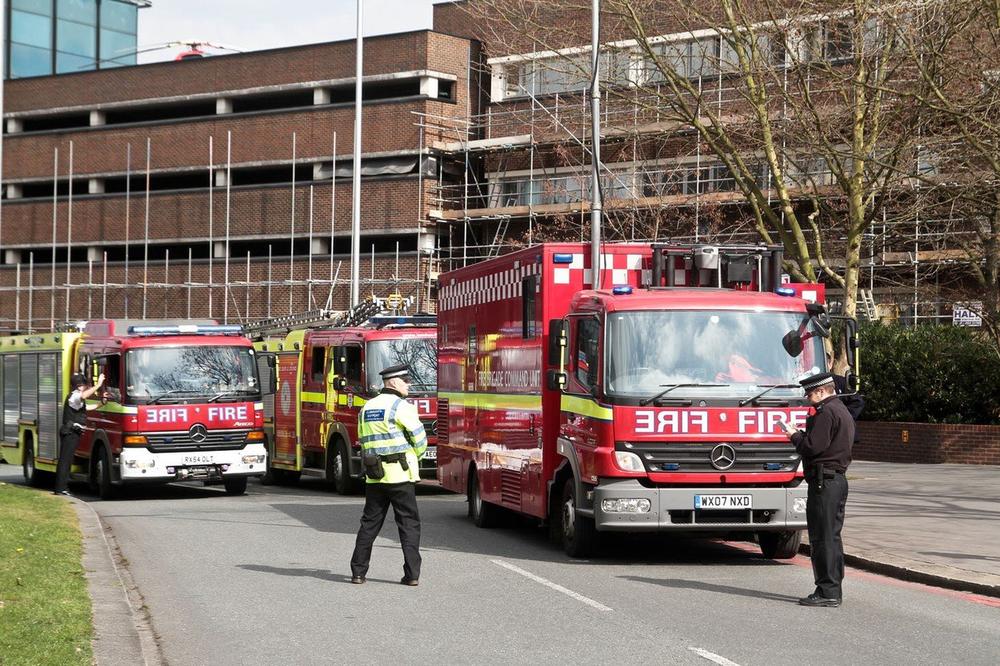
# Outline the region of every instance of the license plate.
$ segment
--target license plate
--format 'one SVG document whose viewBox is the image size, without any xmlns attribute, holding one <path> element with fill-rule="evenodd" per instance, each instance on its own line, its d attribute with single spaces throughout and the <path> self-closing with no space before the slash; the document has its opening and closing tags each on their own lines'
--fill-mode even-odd
<svg viewBox="0 0 1000 666">
<path fill-rule="evenodd" d="M 436 460 L 437 457 L 436 452 L 436 448 L 430 447 L 425 451 L 424 458 L 430 460 Z"/>
<path fill-rule="evenodd" d="M 196 455 L 192 456 L 185 456 L 183 460 L 184 464 L 188 465 L 207 464 L 211 464 L 213 461 L 213 456 L 209 455 Z"/>
<path fill-rule="evenodd" d="M 694 509 L 717 510 L 728 510 L 739 509 L 748 510 L 752 509 L 752 495 L 694 495 Z"/>
</svg>

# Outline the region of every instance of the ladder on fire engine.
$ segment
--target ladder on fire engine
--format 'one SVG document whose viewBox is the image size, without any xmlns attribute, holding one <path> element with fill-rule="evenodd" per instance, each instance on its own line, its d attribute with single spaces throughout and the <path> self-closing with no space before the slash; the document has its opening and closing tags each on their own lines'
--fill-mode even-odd
<svg viewBox="0 0 1000 666">
<path fill-rule="evenodd" d="M 859 294 L 861 298 L 862 311 L 868 321 L 876 321 L 878 318 L 877 311 L 877 307 L 871 290 L 867 289 L 859 289 Z"/>
<path fill-rule="evenodd" d="M 286 334 L 291 331 L 307 328 L 331 327 L 347 327 L 360 325 L 383 311 L 383 303 L 377 299 L 365 301 L 346 311 L 340 311 L 325 309 L 319 309 L 296 314 L 272 318 L 250 323 L 244 327 L 245 333 L 252 338 L 260 338 L 270 335 Z"/>
</svg>

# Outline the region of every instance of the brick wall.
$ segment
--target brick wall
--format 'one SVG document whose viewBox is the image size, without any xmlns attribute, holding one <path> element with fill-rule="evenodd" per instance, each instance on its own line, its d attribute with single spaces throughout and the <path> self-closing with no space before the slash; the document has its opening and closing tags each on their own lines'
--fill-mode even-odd
<svg viewBox="0 0 1000 666">
<path fill-rule="evenodd" d="M 859 423 L 861 441 L 854 446 L 854 458 L 860 460 L 905 463 L 952 463 L 1000 465 L 1000 426 L 980 425 L 959 425 L 915 423 L 869 422 L 863 421 Z"/>
</svg>

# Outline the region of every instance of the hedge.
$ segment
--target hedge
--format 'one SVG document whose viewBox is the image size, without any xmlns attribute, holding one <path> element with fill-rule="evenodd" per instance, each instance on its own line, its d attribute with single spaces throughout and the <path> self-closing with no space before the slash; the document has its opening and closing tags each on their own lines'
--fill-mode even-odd
<svg viewBox="0 0 1000 666">
<path fill-rule="evenodd" d="M 1000 424 L 1000 358 L 994 348 L 980 337 L 975 329 L 949 326 L 929 326 L 908 327 L 875 323 L 862 326 L 861 334 L 861 381 L 866 403 L 863 419 L 877 421 L 984 424 Z"/>
</svg>

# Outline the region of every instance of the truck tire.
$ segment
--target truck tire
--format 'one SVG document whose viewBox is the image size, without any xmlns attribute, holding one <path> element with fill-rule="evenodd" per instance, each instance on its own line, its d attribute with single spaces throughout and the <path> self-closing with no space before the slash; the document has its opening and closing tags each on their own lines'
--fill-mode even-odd
<svg viewBox="0 0 1000 666">
<path fill-rule="evenodd" d="M 23 475 L 26 483 L 33 487 L 37 487 L 41 485 L 41 477 L 40 473 L 35 465 L 35 461 L 32 442 L 26 444 L 22 467 Z"/>
<path fill-rule="evenodd" d="M 245 494 L 247 486 L 248 478 L 247 476 L 240 477 L 224 478 L 225 491 L 227 495 L 232 495 L 237 496 Z"/>
<path fill-rule="evenodd" d="M 498 524 L 500 508 L 495 505 L 483 500 L 480 489 L 480 484 L 477 471 L 473 468 L 470 474 L 469 483 L 468 502 L 469 506 L 468 511 L 469 516 L 477 527 L 482 528 L 490 528 L 494 527 Z"/>
<path fill-rule="evenodd" d="M 330 462 L 328 474 L 332 481 L 336 492 L 341 495 L 352 495 L 358 492 L 360 484 L 350 476 L 350 470 L 349 461 L 346 444 L 341 440 L 337 439 L 334 448 L 334 454 Z"/>
<path fill-rule="evenodd" d="M 100 499 L 105 500 L 113 500 L 116 495 L 116 488 L 112 483 L 112 469 L 110 457 L 107 446 L 102 444 L 99 448 L 95 473 L 95 483 Z"/>
<path fill-rule="evenodd" d="M 795 531 L 773 532 L 759 532 L 757 536 L 759 544 L 763 557 L 770 559 L 791 559 L 798 553 L 801 540 L 801 531 Z"/>
<path fill-rule="evenodd" d="M 590 556 L 596 548 L 598 535 L 593 519 L 578 514 L 577 507 L 574 478 L 569 478 L 564 485 L 559 517 L 561 529 L 561 539 L 565 553 L 572 558 L 582 558 Z"/>
<path fill-rule="evenodd" d="M 278 470 L 272 467 L 273 455 L 273 450 L 270 444 L 269 440 L 266 447 L 267 449 L 267 457 L 266 470 L 264 475 L 259 478 L 262 485 L 273 485 L 281 482 L 281 470 Z"/>
</svg>

